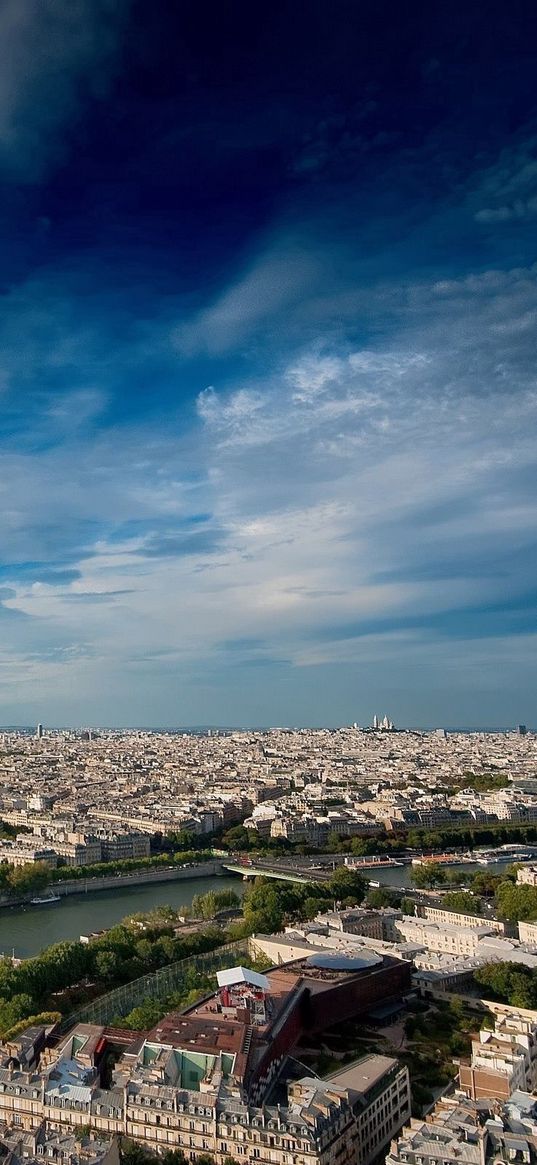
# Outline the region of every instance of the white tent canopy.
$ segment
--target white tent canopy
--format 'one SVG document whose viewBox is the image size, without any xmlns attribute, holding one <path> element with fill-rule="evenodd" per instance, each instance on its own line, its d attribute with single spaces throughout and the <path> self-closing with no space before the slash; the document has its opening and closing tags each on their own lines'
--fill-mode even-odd
<svg viewBox="0 0 537 1165">
<path fill-rule="evenodd" d="M 239 966 L 233 968 L 220 971 L 217 972 L 217 980 L 219 988 L 235 986 L 241 984 L 246 984 L 265 991 L 269 990 L 269 981 L 267 977 L 254 971 Z"/>
</svg>

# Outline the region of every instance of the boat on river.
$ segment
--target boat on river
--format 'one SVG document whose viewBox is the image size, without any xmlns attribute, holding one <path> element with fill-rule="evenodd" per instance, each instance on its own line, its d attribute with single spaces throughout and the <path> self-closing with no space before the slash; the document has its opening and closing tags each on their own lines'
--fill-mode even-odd
<svg viewBox="0 0 537 1165">
<path fill-rule="evenodd" d="M 425 864 L 458 865 L 472 862 L 476 860 L 473 856 L 465 854 L 423 854 L 420 856 L 412 858 L 411 863 L 414 866 L 419 866 Z"/>
<path fill-rule="evenodd" d="M 370 855 L 365 857 L 346 858 L 344 863 L 347 868 L 359 870 L 375 868 L 384 868 L 403 867 L 404 863 L 392 857 L 381 855 Z"/>
<path fill-rule="evenodd" d="M 36 905 L 47 905 L 56 903 L 61 901 L 61 896 L 53 894 L 46 896 L 37 896 L 31 899 L 31 904 Z"/>
</svg>

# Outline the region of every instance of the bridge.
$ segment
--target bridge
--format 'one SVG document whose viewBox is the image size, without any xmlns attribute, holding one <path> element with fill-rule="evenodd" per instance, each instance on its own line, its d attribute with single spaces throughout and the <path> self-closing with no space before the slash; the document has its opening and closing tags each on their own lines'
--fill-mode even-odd
<svg viewBox="0 0 537 1165">
<path fill-rule="evenodd" d="M 311 869 L 312 870 L 282 868 L 276 865 L 265 865 L 256 861 L 246 864 L 223 862 L 222 866 L 226 871 L 239 874 L 246 880 L 260 876 L 304 884 L 327 881 L 333 871 L 331 869 L 327 870 Z"/>
</svg>

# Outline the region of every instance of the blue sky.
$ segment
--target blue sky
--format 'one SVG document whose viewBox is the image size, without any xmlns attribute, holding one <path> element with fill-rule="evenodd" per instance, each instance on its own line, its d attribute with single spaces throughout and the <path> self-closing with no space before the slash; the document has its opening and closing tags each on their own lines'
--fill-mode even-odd
<svg viewBox="0 0 537 1165">
<path fill-rule="evenodd" d="M 361 3 L 187 6 L 116 0 L 6 0 L 0 15 L 1 307 L 0 722 L 66 724 L 340 724 L 387 712 L 398 724 L 535 725 L 537 566 L 537 13 L 530 3 L 464 5 Z"/>
</svg>

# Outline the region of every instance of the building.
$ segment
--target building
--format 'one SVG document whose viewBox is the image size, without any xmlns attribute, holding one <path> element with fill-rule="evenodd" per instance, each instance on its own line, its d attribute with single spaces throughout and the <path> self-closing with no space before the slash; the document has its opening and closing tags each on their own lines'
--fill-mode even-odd
<svg viewBox="0 0 537 1165">
<path fill-rule="evenodd" d="M 94 1137 L 126 1136 L 155 1151 L 181 1147 L 191 1161 L 201 1153 L 210 1153 L 219 1165 L 227 1159 L 302 1165 L 368 1165 L 409 1118 L 410 1102 L 408 1072 L 390 1057 L 367 1056 L 325 1080 L 309 1075 L 288 1081 L 286 1072 L 287 1058 L 304 1032 L 315 1032 L 356 1012 L 369 998 L 385 999 L 409 980 L 409 968 L 377 958 L 375 966 L 315 960 L 299 961 L 263 976 L 240 967 L 218 973 L 219 990 L 184 1013 L 169 1013 L 148 1034 L 121 1036 L 122 1046 L 108 1087 L 104 1087 L 100 1075 L 118 1036 L 103 1027 L 80 1023 L 57 1045 L 42 1050 L 38 1066 L 22 1067 L 19 1059 L 4 1052 L 0 1059 L 0 1121 L 30 1132 L 45 1120 L 48 1128 L 59 1133 L 91 1127 Z M 278 1080 L 280 1104 L 269 1100 L 269 1089 Z"/>
<path fill-rule="evenodd" d="M 393 1058 L 380 1055 L 371 1055 L 365 1057 L 356 1064 L 329 1077 L 325 1083 L 334 1084 L 348 1091 L 357 1124 L 357 1159 L 360 1165 L 370 1165 L 387 1147 L 396 1133 L 410 1117 L 411 1105 L 409 1070 Z"/>
<path fill-rule="evenodd" d="M 126 860 L 150 856 L 150 837 L 147 833 L 133 831 L 125 833 L 110 833 L 99 835 L 101 847 L 101 860 L 105 862 Z"/>
<path fill-rule="evenodd" d="M 63 858 L 67 865 L 74 866 L 87 866 L 99 863 L 102 859 L 101 841 L 93 836 L 77 832 L 58 832 L 51 843 L 56 853 Z"/>
<path fill-rule="evenodd" d="M 468 927 L 474 929 L 486 926 L 488 933 L 492 931 L 499 934 L 506 934 L 509 928 L 505 922 L 494 919 L 485 919 L 481 916 L 445 910 L 440 906 L 430 906 L 419 904 L 416 908 L 419 916 L 440 926 Z"/>
<path fill-rule="evenodd" d="M 395 922 L 403 916 L 401 911 L 390 908 L 372 910 L 355 907 L 337 911 L 332 911 L 317 915 L 315 919 L 315 924 L 326 928 L 327 933 L 353 934 L 380 940 L 396 941 L 398 937 L 395 928 Z"/>
<path fill-rule="evenodd" d="M 518 924 L 519 938 L 521 942 L 531 946 L 537 946 L 537 921 L 533 922 L 527 921 L 520 921 Z"/>
<path fill-rule="evenodd" d="M 534 1091 L 537 1083 L 537 1012 L 490 1004 L 494 1014 L 494 1026 L 492 1030 L 482 1028 L 472 1042 L 471 1061 L 460 1065 L 460 1087 L 473 1100 L 496 1098 L 506 1101 L 514 1091 Z"/>
<path fill-rule="evenodd" d="M 45 862 L 54 869 L 58 863 L 58 856 L 55 850 L 50 846 L 45 845 L 37 838 L 33 839 L 29 836 L 22 835 L 15 841 L 4 840 L 0 844 L 0 862 L 5 862 L 16 867 L 37 862 Z"/>
<path fill-rule="evenodd" d="M 474 1165 L 502 1165 L 507 1162 L 520 1165 L 534 1165 L 537 1161 L 537 1107 L 535 1098 L 524 1092 L 516 1092 L 507 1102 L 493 1101 L 473 1101 L 457 1092 L 449 1097 L 442 1097 L 426 1119 L 412 1119 L 397 1140 L 392 1142 L 386 1161 L 386 1165 Z"/>
<path fill-rule="evenodd" d="M 66 1165 L 120 1165 L 119 1145 L 117 1137 L 105 1138 L 96 1137 L 90 1132 L 82 1136 L 66 1131 L 56 1131 L 43 1122 L 34 1130 L 6 1129 L 0 1137 L 0 1152 L 4 1157 L 7 1165 L 41 1165 L 44 1159 Z"/>
<path fill-rule="evenodd" d="M 431 951 L 448 953 L 454 955 L 462 955 L 473 956 L 477 953 L 479 941 L 493 932 L 491 927 L 482 920 L 480 925 L 471 927 L 464 925 L 458 926 L 445 923 L 441 924 L 418 918 L 404 916 L 393 924 L 399 935 L 408 942 L 419 944 Z"/>
</svg>

